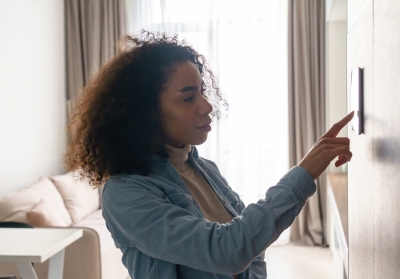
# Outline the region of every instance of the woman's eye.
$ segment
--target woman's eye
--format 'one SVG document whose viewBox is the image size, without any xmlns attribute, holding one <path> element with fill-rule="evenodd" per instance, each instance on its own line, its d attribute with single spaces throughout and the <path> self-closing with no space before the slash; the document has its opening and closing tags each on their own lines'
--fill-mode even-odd
<svg viewBox="0 0 400 279">
<path fill-rule="evenodd" d="M 185 102 L 190 102 L 194 97 L 194 95 L 193 95 L 188 98 L 184 99 Z"/>
</svg>

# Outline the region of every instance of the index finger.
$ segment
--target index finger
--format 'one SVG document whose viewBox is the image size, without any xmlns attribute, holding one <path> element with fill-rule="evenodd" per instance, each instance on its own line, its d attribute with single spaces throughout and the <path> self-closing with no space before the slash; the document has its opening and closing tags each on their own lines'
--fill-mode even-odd
<svg viewBox="0 0 400 279">
<path fill-rule="evenodd" d="M 354 115 L 354 111 L 351 112 L 341 120 L 333 125 L 322 137 L 323 138 L 335 138 L 339 133 L 342 128 L 343 128 L 350 122 Z"/>
</svg>

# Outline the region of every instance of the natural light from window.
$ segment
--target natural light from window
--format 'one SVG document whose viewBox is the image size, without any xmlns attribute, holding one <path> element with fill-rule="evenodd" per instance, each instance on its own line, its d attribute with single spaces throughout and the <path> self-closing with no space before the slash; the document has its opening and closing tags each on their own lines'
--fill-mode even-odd
<svg viewBox="0 0 400 279">
<path fill-rule="evenodd" d="M 213 71 L 217 75 L 222 92 L 226 97 L 229 103 L 228 117 L 223 119 L 214 125 L 208 141 L 198 148 L 201 156 L 215 161 L 223 175 L 246 204 L 252 203 L 264 197 L 268 187 L 275 185 L 288 170 L 288 121 L 287 74 L 287 1 L 277 0 L 264 1 L 259 0 L 243 1 L 194 0 L 144 1 L 136 0 L 134 19 L 130 25 L 130 33 L 136 33 L 143 28 L 150 31 L 161 31 L 179 34 L 180 39 L 185 39 L 207 58 Z"/>
</svg>

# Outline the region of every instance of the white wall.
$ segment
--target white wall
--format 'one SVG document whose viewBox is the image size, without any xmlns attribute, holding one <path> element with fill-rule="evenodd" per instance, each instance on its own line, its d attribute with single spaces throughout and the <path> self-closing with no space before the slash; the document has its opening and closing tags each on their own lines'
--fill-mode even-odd
<svg viewBox="0 0 400 279">
<path fill-rule="evenodd" d="M 63 172 L 62 160 L 65 144 L 64 128 L 66 121 L 65 78 L 64 0 L 0 0 L 0 195 L 28 185 L 44 175 L 58 174 Z"/>
</svg>

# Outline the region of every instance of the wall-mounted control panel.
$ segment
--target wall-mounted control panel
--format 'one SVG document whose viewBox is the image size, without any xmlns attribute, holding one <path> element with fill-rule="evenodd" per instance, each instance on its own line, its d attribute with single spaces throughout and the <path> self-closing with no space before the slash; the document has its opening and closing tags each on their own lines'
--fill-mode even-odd
<svg viewBox="0 0 400 279">
<path fill-rule="evenodd" d="M 363 69 L 359 68 L 355 68 L 351 73 L 351 82 L 350 103 L 349 110 L 355 112 L 354 116 L 351 122 L 352 129 L 355 133 L 359 135 L 364 132 L 364 120 L 363 97 Z"/>
</svg>

